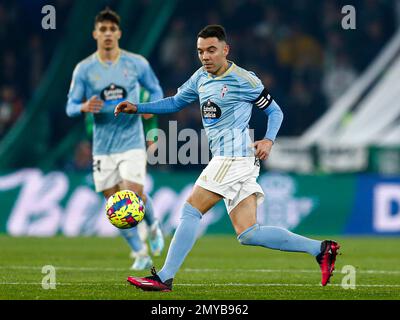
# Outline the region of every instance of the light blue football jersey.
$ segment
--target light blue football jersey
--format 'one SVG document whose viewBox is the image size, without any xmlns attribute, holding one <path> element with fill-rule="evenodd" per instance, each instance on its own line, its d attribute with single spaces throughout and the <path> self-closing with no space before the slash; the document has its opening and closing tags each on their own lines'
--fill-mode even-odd
<svg viewBox="0 0 400 320">
<path fill-rule="evenodd" d="M 141 56 L 121 49 L 119 57 L 114 63 L 106 63 L 101 61 L 97 53 L 93 54 L 79 63 L 74 70 L 67 103 L 66 111 L 69 116 L 76 116 L 81 114 L 80 110 L 82 102 L 89 99 L 94 95 L 99 99 L 103 100 L 104 104 L 100 113 L 94 114 L 93 143 L 93 155 L 102 155 L 118 153 L 133 149 L 145 149 L 145 140 L 141 115 L 124 114 L 115 119 L 114 114 L 114 108 L 120 101 L 129 100 L 138 103 L 141 85 L 150 92 L 150 101 L 162 99 L 163 93 L 158 80 L 147 60 Z"/>
<path fill-rule="evenodd" d="M 260 79 L 252 72 L 250 72 L 236 65 L 230 61 L 230 66 L 225 73 L 220 76 L 214 77 L 205 71 L 202 67 L 195 72 L 190 79 L 179 88 L 176 97 L 190 103 L 200 99 L 200 109 L 202 120 L 208 139 L 211 152 L 215 156 L 239 157 L 254 156 L 253 142 L 249 132 L 249 121 L 251 117 L 253 105 L 254 101 L 259 97 L 264 88 Z"/>
</svg>

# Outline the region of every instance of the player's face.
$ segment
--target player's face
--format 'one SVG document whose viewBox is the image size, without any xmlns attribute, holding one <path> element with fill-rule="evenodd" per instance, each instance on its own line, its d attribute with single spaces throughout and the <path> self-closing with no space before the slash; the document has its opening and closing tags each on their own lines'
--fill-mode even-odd
<svg viewBox="0 0 400 320">
<path fill-rule="evenodd" d="M 203 66 L 208 73 L 214 74 L 218 74 L 218 72 L 222 66 L 226 65 L 227 61 L 227 56 L 229 52 L 229 47 L 225 41 L 219 41 L 217 37 L 204 38 L 198 37 L 197 44 L 198 56 Z"/>
<path fill-rule="evenodd" d="M 121 36 L 121 31 L 118 26 L 118 25 L 110 21 L 105 21 L 97 23 L 93 32 L 93 36 L 97 43 L 98 48 L 106 50 L 111 50 L 118 46 L 118 42 Z"/>
</svg>

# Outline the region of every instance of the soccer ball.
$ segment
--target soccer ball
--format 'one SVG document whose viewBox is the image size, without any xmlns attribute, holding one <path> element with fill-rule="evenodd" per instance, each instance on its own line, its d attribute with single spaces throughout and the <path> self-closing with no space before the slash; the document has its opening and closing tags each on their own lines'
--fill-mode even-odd
<svg viewBox="0 0 400 320">
<path fill-rule="evenodd" d="M 126 229 L 134 227 L 143 220 L 145 212 L 144 204 L 142 200 L 135 192 L 128 190 L 120 190 L 108 198 L 106 205 L 106 214 L 110 222 L 116 227 L 122 229 Z"/>
</svg>

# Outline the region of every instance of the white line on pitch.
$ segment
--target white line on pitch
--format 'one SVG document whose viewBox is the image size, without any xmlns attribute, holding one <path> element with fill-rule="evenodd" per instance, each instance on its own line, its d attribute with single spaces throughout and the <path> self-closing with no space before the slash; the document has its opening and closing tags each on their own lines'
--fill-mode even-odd
<svg viewBox="0 0 400 320">
<path fill-rule="evenodd" d="M 295 272 L 302 273 L 317 273 L 321 272 L 316 268 L 316 269 L 254 269 L 233 269 L 199 268 L 185 268 L 180 271 L 185 272 L 203 273 L 226 272 L 236 273 L 249 272 L 272 273 L 291 273 Z M 130 269 L 128 268 L 98 267 L 76 267 L 54 266 L 56 270 L 73 271 L 128 271 L 129 273 Z M 357 273 L 366 274 L 400 274 L 400 270 L 364 270 L 356 270 Z M 32 270 L 41 270 L 42 266 L 17 266 L 13 265 L 9 266 L 2 265 L 0 269 Z"/>
<path fill-rule="evenodd" d="M 222 283 L 208 284 L 184 283 L 180 284 L 178 283 L 173 286 L 202 287 L 321 287 L 321 284 L 309 284 L 287 283 Z M 118 283 L 98 283 L 90 282 L 82 283 L 76 282 L 78 283 L 54 283 L 58 286 L 102 286 L 106 285 L 123 286 L 127 286 L 130 284 Z M 400 287 L 400 284 L 392 284 L 394 285 L 386 284 L 357 284 L 356 287 L 379 287 L 396 288 Z M 0 282 L 0 285 L 42 285 L 42 283 L 30 282 Z M 329 284 L 328 287 L 334 286 L 335 287 L 341 287 L 341 284 Z"/>
</svg>

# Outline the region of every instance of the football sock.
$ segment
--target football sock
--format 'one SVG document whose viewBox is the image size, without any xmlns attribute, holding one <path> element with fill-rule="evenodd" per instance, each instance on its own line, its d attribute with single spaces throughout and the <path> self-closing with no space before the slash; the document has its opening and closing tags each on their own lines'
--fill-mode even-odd
<svg viewBox="0 0 400 320">
<path fill-rule="evenodd" d="M 185 203 L 182 212 L 179 225 L 172 239 L 164 265 L 158 273 L 158 275 L 163 282 L 175 276 L 187 255 L 193 246 L 195 242 L 202 217 L 202 213 L 188 203 Z"/>
<path fill-rule="evenodd" d="M 261 226 L 256 224 L 243 231 L 237 238 L 240 243 L 244 245 L 261 246 L 272 249 L 295 252 L 306 252 L 316 257 L 321 251 L 321 241 L 310 239 L 293 233 L 283 228 L 271 226 Z"/>
<path fill-rule="evenodd" d="M 134 228 L 124 229 L 119 229 L 121 234 L 125 239 L 128 243 L 131 248 L 135 253 L 140 252 L 143 248 L 144 246 L 138 232 L 138 228 L 136 227 L 132 227 Z"/>
<path fill-rule="evenodd" d="M 154 213 L 153 204 L 152 199 L 149 194 L 146 193 L 146 194 L 145 213 L 144 218 L 148 226 L 152 226 L 156 220 Z"/>
</svg>

